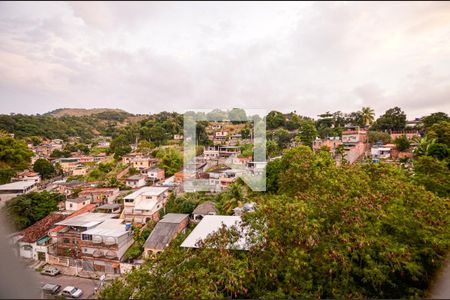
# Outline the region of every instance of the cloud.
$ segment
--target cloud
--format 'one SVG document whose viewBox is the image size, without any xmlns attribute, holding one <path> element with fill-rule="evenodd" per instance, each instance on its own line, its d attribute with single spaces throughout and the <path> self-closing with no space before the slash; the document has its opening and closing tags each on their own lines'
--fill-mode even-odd
<svg viewBox="0 0 450 300">
<path fill-rule="evenodd" d="M 288 111 L 314 116 L 325 111 L 352 111 L 370 105 L 380 114 L 392 106 L 401 106 L 411 118 L 439 110 L 449 112 L 450 62 L 450 5 L 446 3 L 350 3 L 346 2 L 316 3 L 245 3 L 241 5 L 226 3 L 159 3 L 97 2 L 93 3 L 71 2 L 45 3 L 39 5 L 9 2 L 0 4 L 0 78 L 1 112 L 41 113 L 60 107 L 117 107 L 138 113 L 172 110 L 183 111 L 190 108 L 229 107 L 261 108 Z"/>
</svg>

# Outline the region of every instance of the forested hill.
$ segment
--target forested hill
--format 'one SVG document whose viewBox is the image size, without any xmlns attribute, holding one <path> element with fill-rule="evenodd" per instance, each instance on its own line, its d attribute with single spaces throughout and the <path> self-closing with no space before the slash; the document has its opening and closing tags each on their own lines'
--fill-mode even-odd
<svg viewBox="0 0 450 300">
<path fill-rule="evenodd" d="M 0 129 L 13 134 L 18 138 L 22 138 L 34 136 L 53 139 L 56 138 L 66 139 L 70 137 L 78 136 L 83 140 L 87 140 L 99 135 L 113 136 L 118 129 L 140 121 L 149 116 L 136 116 L 127 112 L 118 110 L 97 109 L 91 110 L 75 109 L 59 109 L 43 115 L 25 115 L 21 114 L 7 115 L 0 115 Z"/>
<path fill-rule="evenodd" d="M 137 137 L 149 139 L 151 134 L 157 141 L 159 135 L 166 135 L 181 134 L 183 121 L 181 114 L 175 113 L 161 112 L 157 114 L 147 115 L 135 115 L 124 111 L 107 109 L 90 115 L 71 115 L 67 112 L 75 113 L 72 109 L 61 109 L 41 115 L 26 115 L 20 114 L 0 115 L 0 130 L 8 133 L 12 133 L 19 139 L 31 137 L 36 137 L 52 139 L 58 138 L 66 140 L 70 137 L 79 137 L 82 142 L 88 142 L 98 136 L 110 136 L 114 138 L 118 136 L 125 136 L 129 143 L 134 142 Z M 91 110 L 81 110 L 84 114 Z M 165 136 L 159 139 L 166 138 Z"/>
<path fill-rule="evenodd" d="M 45 114 L 46 115 L 50 115 L 55 117 L 70 116 L 89 116 L 97 114 L 104 114 L 112 116 L 123 116 L 125 117 L 133 115 L 121 109 L 99 108 L 88 109 L 80 108 L 59 108 L 61 109 L 56 109 Z"/>
</svg>

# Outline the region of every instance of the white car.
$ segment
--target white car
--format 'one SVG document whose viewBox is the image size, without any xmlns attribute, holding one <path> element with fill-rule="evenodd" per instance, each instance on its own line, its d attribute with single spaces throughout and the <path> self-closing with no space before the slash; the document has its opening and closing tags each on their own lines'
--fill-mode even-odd
<svg viewBox="0 0 450 300">
<path fill-rule="evenodd" d="M 59 274 L 60 274 L 60 270 L 55 267 L 51 266 L 47 266 L 49 267 L 44 268 L 41 272 L 42 275 L 55 276 Z"/>
<path fill-rule="evenodd" d="M 62 295 L 68 297 L 75 298 L 79 298 L 82 294 L 83 293 L 82 290 L 73 286 L 68 286 L 64 288 L 61 294 Z"/>
</svg>

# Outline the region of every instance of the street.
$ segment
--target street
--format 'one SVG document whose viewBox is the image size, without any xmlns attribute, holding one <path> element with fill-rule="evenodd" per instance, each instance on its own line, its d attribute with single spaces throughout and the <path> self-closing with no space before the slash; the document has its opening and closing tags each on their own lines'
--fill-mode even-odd
<svg viewBox="0 0 450 300">
<path fill-rule="evenodd" d="M 90 279 L 78 277 L 63 275 L 58 275 L 54 277 L 42 275 L 36 271 L 33 276 L 40 285 L 41 286 L 47 283 L 56 284 L 61 285 L 61 290 L 68 286 L 74 286 L 81 289 L 83 292 L 82 299 L 86 299 L 93 298 L 94 288 L 99 287 L 99 280 Z"/>
</svg>

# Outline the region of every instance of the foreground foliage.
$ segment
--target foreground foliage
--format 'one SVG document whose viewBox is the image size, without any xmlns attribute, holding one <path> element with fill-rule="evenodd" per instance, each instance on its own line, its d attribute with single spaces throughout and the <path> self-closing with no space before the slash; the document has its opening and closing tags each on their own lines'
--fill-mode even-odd
<svg viewBox="0 0 450 300">
<path fill-rule="evenodd" d="M 8 220 L 16 230 L 21 230 L 30 226 L 45 217 L 51 212 L 57 210 L 59 202 L 65 199 L 64 195 L 56 193 L 50 193 L 46 191 L 42 192 L 34 192 L 16 197 L 7 202 L 1 211 L 6 214 Z"/>
<path fill-rule="evenodd" d="M 227 250 L 228 241 L 236 239 L 239 231 L 223 231 L 212 237 L 199 249 L 185 249 L 178 247 L 185 236 L 180 236 L 170 247 L 156 258 L 148 261 L 142 267 L 117 280 L 100 292 L 100 298 L 221 298 L 225 297 L 242 298 L 388 298 L 423 297 L 434 272 L 440 267 L 450 247 L 449 205 L 448 199 L 440 198 L 419 185 L 414 185 L 401 169 L 388 165 L 344 165 L 337 167 L 327 152 L 315 154 L 307 147 L 300 147 L 288 151 L 271 171 L 271 189 L 277 194 L 252 194 L 248 196 L 259 205 L 257 211 L 244 216 L 245 224 L 250 226 L 251 248 L 247 251 Z"/>
</svg>

